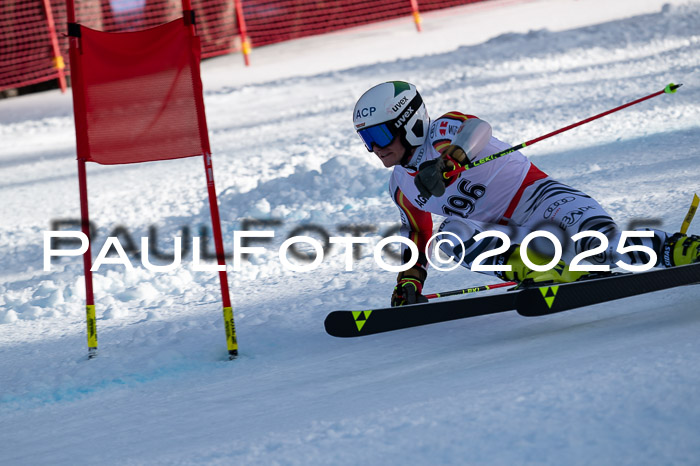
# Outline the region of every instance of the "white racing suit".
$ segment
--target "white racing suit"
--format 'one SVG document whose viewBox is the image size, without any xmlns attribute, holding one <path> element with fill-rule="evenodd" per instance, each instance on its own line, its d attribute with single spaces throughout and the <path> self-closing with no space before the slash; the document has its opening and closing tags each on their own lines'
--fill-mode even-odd
<svg viewBox="0 0 700 466">
<path fill-rule="evenodd" d="M 506 232 L 512 246 L 520 244 L 525 236 L 536 230 L 545 230 L 555 234 L 563 248 L 562 259 L 568 263 L 576 255 L 600 246 L 600 240 L 589 236 L 574 242 L 570 238 L 582 231 L 598 231 L 607 237 L 607 247 L 583 259 L 583 263 L 614 265 L 619 260 L 631 265 L 641 265 L 650 262 L 650 257 L 640 246 L 653 249 L 657 257 L 654 265 L 659 265 L 662 247 L 667 237 L 665 232 L 650 230 L 654 236 L 641 238 L 635 237 L 620 245 L 621 232 L 611 217 L 599 203 L 585 193 L 550 178 L 517 151 L 462 172 L 448 184 L 444 196 L 424 198 L 415 186 L 414 178 L 420 164 L 438 157 L 449 146 L 463 122 L 476 117 L 455 112 L 450 112 L 431 122 L 428 135 L 423 145 L 416 150 L 406 166 L 395 165 L 390 182 L 390 192 L 401 213 L 401 234 L 414 242 L 420 252 L 417 264 L 427 269 L 431 245 L 440 243 L 440 250 L 469 269 L 478 255 L 502 246 L 501 239 L 489 237 L 476 241 L 472 238 L 479 233 L 492 230 Z M 471 159 L 477 160 L 510 147 L 491 136 L 484 148 Z M 553 243 L 547 238 L 538 238 L 527 246 L 553 257 Z M 429 242 L 433 234 L 432 213 L 446 218 L 438 229 L 435 239 Z M 501 254 L 485 258 L 481 264 L 490 265 L 502 263 L 505 257 Z M 402 253 L 404 263 L 410 259 L 410 249 L 403 244 Z M 622 253 L 617 250 L 625 246 L 632 250 Z"/>
</svg>

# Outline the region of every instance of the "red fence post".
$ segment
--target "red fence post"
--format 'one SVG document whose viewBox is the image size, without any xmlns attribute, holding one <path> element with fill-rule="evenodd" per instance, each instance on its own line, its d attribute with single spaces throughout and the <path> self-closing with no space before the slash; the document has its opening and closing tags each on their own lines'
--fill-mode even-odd
<svg viewBox="0 0 700 466">
<path fill-rule="evenodd" d="M 64 71 L 65 65 L 63 57 L 60 50 L 56 29 L 51 6 L 50 0 L 43 0 L 43 4 L 45 11 L 52 49 L 54 66 L 57 72 L 60 90 L 64 93 L 66 92 L 67 88 L 66 80 Z"/>
<path fill-rule="evenodd" d="M 242 51 L 244 58 L 245 65 L 248 66 L 250 65 L 249 56 L 251 49 L 250 43 L 248 38 L 244 15 L 241 0 L 234 0 L 235 7 L 238 26 L 241 39 L 241 43 Z"/>
<path fill-rule="evenodd" d="M 419 12 L 418 4 L 418 0 L 410 0 L 414 21 L 418 32 L 422 32 L 422 25 L 421 27 L 422 19 Z"/>
</svg>

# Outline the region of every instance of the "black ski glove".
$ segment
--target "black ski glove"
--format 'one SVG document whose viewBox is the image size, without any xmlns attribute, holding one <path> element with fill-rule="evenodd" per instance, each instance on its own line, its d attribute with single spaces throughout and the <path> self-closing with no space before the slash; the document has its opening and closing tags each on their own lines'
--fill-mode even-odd
<svg viewBox="0 0 700 466">
<path fill-rule="evenodd" d="M 428 299 L 421 295 L 423 283 L 427 275 L 426 271 L 419 267 L 415 267 L 403 272 L 400 272 L 397 278 L 397 284 L 391 298 L 391 307 L 401 306 L 409 304 L 427 303 Z"/>
<path fill-rule="evenodd" d="M 413 180 L 421 195 L 427 199 L 434 195 L 440 197 L 445 193 L 445 189 L 450 180 L 444 177 L 444 173 L 454 169 L 454 164 L 441 156 L 441 157 L 425 162 L 419 166 L 419 171 Z"/>
</svg>

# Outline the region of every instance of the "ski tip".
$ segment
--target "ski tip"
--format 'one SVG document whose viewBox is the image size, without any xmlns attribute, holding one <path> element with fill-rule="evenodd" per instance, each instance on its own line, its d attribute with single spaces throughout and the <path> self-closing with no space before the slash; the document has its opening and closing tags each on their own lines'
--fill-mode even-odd
<svg viewBox="0 0 700 466">
<path fill-rule="evenodd" d="M 682 86 L 682 84 L 678 84 L 670 83 L 665 87 L 664 92 L 668 94 L 672 94 L 676 92 L 678 88 Z"/>
</svg>

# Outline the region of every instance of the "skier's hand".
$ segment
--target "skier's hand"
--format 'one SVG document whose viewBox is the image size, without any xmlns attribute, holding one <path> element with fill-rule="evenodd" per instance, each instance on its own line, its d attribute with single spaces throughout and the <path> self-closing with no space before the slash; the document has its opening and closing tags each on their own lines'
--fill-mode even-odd
<svg viewBox="0 0 700 466">
<path fill-rule="evenodd" d="M 413 180 L 421 195 L 427 199 L 434 195 L 438 197 L 442 196 L 445 192 L 446 186 L 450 180 L 444 177 L 445 173 L 454 169 L 454 164 L 442 156 L 439 158 L 425 162 L 419 166 L 419 171 Z"/>
<path fill-rule="evenodd" d="M 460 145 L 452 144 L 446 148 L 442 154 L 442 157 L 448 156 L 454 160 L 461 165 L 465 165 L 469 161 L 468 156 L 464 149 Z"/>
<path fill-rule="evenodd" d="M 421 295 L 423 283 L 427 274 L 422 268 L 416 267 L 400 273 L 397 279 L 397 284 L 391 298 L 391 306 L 393 307 L 419 303 L 427 303 L 428 299 Z"/>
</svg>

